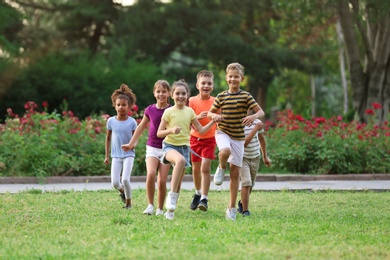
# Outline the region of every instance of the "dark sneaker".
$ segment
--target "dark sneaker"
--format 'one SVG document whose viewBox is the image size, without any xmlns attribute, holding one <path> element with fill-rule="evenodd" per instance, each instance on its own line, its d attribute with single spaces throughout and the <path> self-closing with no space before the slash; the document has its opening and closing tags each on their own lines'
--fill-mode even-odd
<svg viewBox="0 0 390 260">
<path fill-rule="evenodd" d="M 238 202 L 238 206 L 237 210 L 239 213 L 243 213 L 243 210 L 241 200 Z"/>
<path fill-rule="evenodd" d="M 126 203 L 126 198 L 124 193 L 120 193 L 120 196 L 123 203 Z"/>
<path fill-rule="evenodd" d="M 206 199 L 202 199 L 199 203 L 198 208 L 202 211 L 207 211 L 208 209 L 208 200 Z"/>
<path fill-rule="evenodd" d="M 130 205 L 126 205 L 122 207 L 124 208 L 123 209 L 129 210 L 133 207 Z"/>
<path fill-rule="evenodd" d="M 241 213 L 243 214 L 242 215 L 243 217 L 250 216 L 250 212 L 249 211 L 245 211 Z"/>
<path fill-rule="evenodd" d="M 196 210 L 198 207 L 200 200 L 201 196 L 199 195 L 194 194 L 193 199 L 193 200 L 190 205 L 190 209 L 192 210 Z"/>
</svg>

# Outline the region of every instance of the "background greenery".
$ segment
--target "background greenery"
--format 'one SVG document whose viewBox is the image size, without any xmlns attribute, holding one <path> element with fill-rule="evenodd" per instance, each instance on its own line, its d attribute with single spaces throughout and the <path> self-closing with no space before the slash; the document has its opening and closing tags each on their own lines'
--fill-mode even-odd
<svg viewBox="0 0 390 260">
<path fill-rule="evenodd" d="M 224 214 L 229 196 L 228 192 L 210 192 L 209 212 L 191 211 L 188 206 L 192 200 L 193 191 L 181 191 L 174 220 L 170 221 L 163 217 L 149 216 L 141 214 L 147 203 L 144 189 L 133 189 L 133 208 L 129 211 L 122 209 L 123 204 L 115 191 L 89 191 L 79 192 L 65 191 L 56 193 L 33 190 L 15 194 L 2 194 L 0 228 L 0 259 L 155 259 L 159 258 L 170 259 L 352 259 L 390 259 L 390 216 L 387 209 L 390 202 L 389 192 L 273 192 L 251 192 L 251 217 L 243 217 L 238 215 L 235 223 L 225 220 Z"/>
</svg>

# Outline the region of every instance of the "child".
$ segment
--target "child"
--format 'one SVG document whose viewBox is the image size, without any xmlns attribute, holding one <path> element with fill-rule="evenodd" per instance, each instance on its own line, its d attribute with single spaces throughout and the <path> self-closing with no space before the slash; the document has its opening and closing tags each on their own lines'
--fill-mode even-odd
<svg viewBox="0 0 390 260">
<path fill-rule="evenodd" d="M 182 81 L 176 81 L 172 86 L 172 97 L 175 103 L 175 105 L 165 110 L 157 133 L 157 137 L 164 138 L 163 145 L 163 151 L 162 162 L 166 164 L 170 163 L 174 165 L 172 173 L 171 190 L 168 194 L 166 201 L 167 212 L 165 213 L 165 217 L 171 221 L 174 217 L 174 213 L 179 194 L 181 183 L 185 172 L 185 168 L 190 166 L 190 147 L 190 132 L 191 124 L 201 135 L 210 129 L 215 122 L 212 121 L 202 128 L 202 126 L 197 119 L 194 110 L 186 106 L 186 105 L 190 91 L 186 82 L 181 80 Z"/>
<path fill-rule="evenodd" d="M 132 191 L 130 183 L 130 177 L 133 165 L 135 154 L 133 150 L 126 152 L 121 149 L 121 145 L 129 142 L 136 128 L 137 124 L 133 117 L 128 116 L 128 113 L 136 101 L 136 96 L 128 86 L 124 84 L 122 84 L 119 89 L 114 91 L 111 97 L 112 103 L 116 110 L 117 115 L 109 118 L 107 121 L 107 130 L 105 144 L 105 164 L 110 164 L 109 156 L 111 147 L 112 166 L 111 164 L 111 180 L 112 186 L 120 192 L 120 195 L 125 204 L 124 209 L 131 209 L 131 205 Z M 122 180 L 119 179 L 122 171 Z"/>
<path fill-rule="evenodd" d="M 194 129 L 191 129 L 190 147 L 196 154 L 191 154 L 192 168 L 192 173 L 195 189 L 195 193 L 191 204 L 190 205 L 190 209 L 195 210 L 198 208 L 203 211 L 208 211 L 208 194 L 210 186 L 210 179 L 211 163 L 215 156 L 214 154 L 216 146 L 215 135 L 216 125 L 213 125 L 206 133 L 201 134 Z M 197 96 L 189 98 L 189 105 L 194 111 L 197 116 L 197 118 L 201 124 L 203 126 L 212 121 L 206 116 L 214 101 L 214 97 L 211 96 L 214 86 L 213 82 L 214 80 L 214 76 L 212 72 L 203 70 L 197 74 L 197 79 L 196 88 L 200 91 Z"/>
<path fill-rule="evenodd" d="M 255 179 L 259 168 L 260 156 L 259 145 L 261 150 L 263 161 L 268 168 L 271 164 L 271 160 L 267 157 L 266 144 L 265 139 L 263 134 L 264 130 L 263 127 L 263 123 L 259 120 L 257 118 L 251 126 L 245 126 L 244 130 L 246 136 L 244 146 L 244 151 L 243 164 L 241 170 L 241 199 L 238 203 L 238 212 L 242 214 L 242 216 L 250 216 L 250 213 L 248 209 L 249 203 L 249 197 L 255 183 Z"/>
<path fill-rule="evenodd" d="M 125 151 L 133 150 L 137 146 L 139 138 L 146 127 L 150 124 L 148 133 L 148 137 L 146 145 L 146 167 L 147 173 L 146 186 L 146 190 L 148 202 L 148 206 L 143 213 L 151 216 L 154 212 L 154 210 L 155 177 L 158 170 L 157 186 L 158 184 L 158 207 L 156 211 L 156 215 L 163 215 L 163 206 L 166 194 L 166 183 L 170 165 L 159 163 L 162 156 L 162 138 L 157 137 L 157 131 L 161 121 L 161 118 L 164 112 L 170 105 L 168 101 L 170 93 L 170 86 L 168 82 L 164 80 L 158 80 L 154 86 L 153 92 L 156 99 L 156 104 L 149 105 L 145 110 L 144 115 L 133 136 L 130 142 L 122 147 Z"/>
<path fill-rule="evenodd" d="M 230 164 L 230 202 L 225 215 L 228 220 L 235 221 L 237 209 L 235 208 L 239 185 L 239 177 L 244 151 L 244 139 L 245 141 L 244 125 L 251 125 L 256 119 L 265 115 L 263 111 L 249 92 L 244 91 L 239 88 L 244 79 L 244 67 L 238 63 L 230 63 L 226 69 L 226 79 L 229 89 L 218 94 L 208 114 L 209 117 L 218 123 L 217 129 L 215 137 L 219 151 L 219 165 L 214 176 L 214 181 L 216 185 L 221 185 L 223 181 L 225 171 L 228 161 Z M 248 109 L 252 109 L 256 112 L 254 115 L 247 116 Z M 219 109 L 222 114 L 215 114 Z"/>
</svg>

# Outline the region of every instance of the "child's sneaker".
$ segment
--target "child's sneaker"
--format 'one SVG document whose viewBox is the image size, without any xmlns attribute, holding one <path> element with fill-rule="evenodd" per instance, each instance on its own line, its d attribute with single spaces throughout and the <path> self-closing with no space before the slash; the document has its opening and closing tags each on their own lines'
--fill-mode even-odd
<svg viewBox="0 0 390 260">
<path fill-rule="evenodd" d="M 214 183 L 219 186 L 220 185 L 223 183 L 224 179 L 225 170 L 219 167 L 218 167 L 214 175 Z"/>
<path fill-rule="evenodd" d="M 120 196 L 123 203 L 126 203 L 126 198 L 124 193 L 120 193 L 120 195 L 118 196 Z"/>
<path fill-rule="evenodd" d="M 124 208 L 122 209 L 131 210 L 132 206 L 130 205 L 126 205 L 122 207 Z"/>
<path fill-rule="evenodd" d="M 207 211 L 208 209 L 208 200 L 206 199 L 202 199 L 199 203 L 199 204 L 198 208 L 202 211 Z"/>
<path fill-rule="evenodd" d="M 241 200 L 238 202 L 238 206 L 237 210 L 239 213 L 243 213 L 242 203 Z"/>
<path fill-rule="evenodd" d="M 250 216 L 250 212 L 249 211 L 245 211 L 241 213 L 243 214 L 242 215 L 243 217 Z"/>
<path fill-rule="evenodd" d="M 225 218 L 226 216 L 226 219 L 233 221 L 237 220 L 236 219 L 236 215 L 237 211 L 235 208 L 230 208 L 232 209 L 227 208 Z"/>
<path fill-rule="evenodd" d="M 166 207 L 168 211 L 174 211 L 176 208 L 177 201 L 179 194 L 180 193 L 170 192 L 169 191 L 166 201 Z"/>
<path fill-rule="evenodd" d="M 152 215 L 154 212 L 154 206 L 151 204 L 150 203 L 144 211 L 143 214 Z"/>
<path fill-rule="evenodd" d="M 156 216 L 164 215 L 164 213 L 162 209 L 157 209 L 156 212 Z"/>
<path fill-rule="evenodd" d="M 171 220 L 173 220 L 174 216 L 174 212 L 172 211 L 168 211 L 164 214 L 166 218 L 166 219 Z"/>
<path fill-rule="evenodd" d="M 190 205 L 190 209 L 192 210 L 196 210 L 198 207 L 200 200 L 201 196 L 196 194 L 194 194 L 193 199 Z"/>
</svg>

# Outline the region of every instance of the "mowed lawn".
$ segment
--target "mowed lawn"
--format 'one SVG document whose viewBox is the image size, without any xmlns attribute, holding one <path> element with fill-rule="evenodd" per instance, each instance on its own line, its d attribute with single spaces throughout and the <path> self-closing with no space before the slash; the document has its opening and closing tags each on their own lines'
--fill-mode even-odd
<svg viewBox="0 0 390 260">
<path fill-rule="evenodd" d="M 116 191 L 81 191 L 45 192 L 34 190 L 13 194 L 1 194 L 0 247 L 0 259 L 204 259 L 390 259 L 390 192 L 352 191 L 297 191 L 282 191 L 274 192 L 254 191 L 251 196 L 250 206 L 251 216 L 246 218 L 238 214 L 236 222 L 226 221 L 224 214 L 229 198 L 229 191 L 211 191 L 209 195 L 209 212 L 190 211 L 189 206 L 194 192 L 183 190 L 180 195 L 174 221 L 170 221 L 161 216 L 149 216 L 141 214 L 147 205 L 145 190 L 135 189 L 133 193 L 133 210 L 122 210 L 123 205 Z"/>
</svg>

